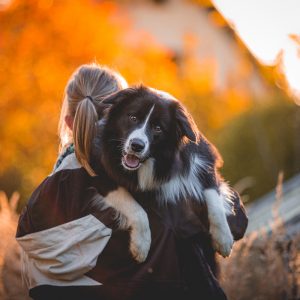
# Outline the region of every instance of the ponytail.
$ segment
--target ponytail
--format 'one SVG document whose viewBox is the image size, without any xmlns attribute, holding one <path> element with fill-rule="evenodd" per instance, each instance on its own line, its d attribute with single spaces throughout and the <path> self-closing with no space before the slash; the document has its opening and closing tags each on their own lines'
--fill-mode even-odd
<svg viewBox="0 0 300 300">
<path fill-rule="evenodd" d="M 105 97 L 126 87 L 127 83 L 121 75 L 111 69 L 94 64 L 83 65 L 78 68 L 71 76 L 65 89 L 65 95 L 61 112 L 59 127 L 60 143 L 61 141 L 60 154 L 70 144 L 74 142 L 75 154 L 79 162 L 91 176 L 96 176 L 95 172 L 90 165 L 91 151 L 93 141 L 96 129 L 96 123 L 98 120 L 98 115 L 94 104 L 98 103 Z M 74 118 L 72 131 L 65 120 L 66 116 Z"/>
<path fill-rule="evenodd" d="M 86 170 L 91 176 L 96 176 L 95 172 L 90 165 L 91 149 L 96 130 L 96 123 L 98 120 L 98 115 L 95 107 L 90 97 L 86 97 L 81 101 L 78 104 L 75 115 L 73 126 L 73 136 L 75 152 L 77 158 L 79 162 Z"/>
</svg>

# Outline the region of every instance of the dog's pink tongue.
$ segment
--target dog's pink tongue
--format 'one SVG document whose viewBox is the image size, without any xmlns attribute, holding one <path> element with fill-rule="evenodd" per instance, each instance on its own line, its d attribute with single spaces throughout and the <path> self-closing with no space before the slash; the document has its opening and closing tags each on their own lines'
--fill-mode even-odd
<svg viewBox="0 0 300 300">
<path fill-rule="evenodd" d="M 139 160 L 136 156 L 128 154 L 125 157 L 125 159 L 126 165 L 132 168 L 134 168 L 138 167 L 140 161 Z"/>
</svg>

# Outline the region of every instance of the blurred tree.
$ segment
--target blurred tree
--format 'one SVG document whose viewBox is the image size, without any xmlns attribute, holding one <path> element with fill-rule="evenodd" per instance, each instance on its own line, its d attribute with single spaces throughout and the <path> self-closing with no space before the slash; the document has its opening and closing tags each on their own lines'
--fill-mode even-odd
<svg viewBox="0 0 300 300">
<path fill-rule="evenodd" d="M 211 84 L 215 71 L 215 63 L 213 59 L 200 63 L 193 55 L 193 37 L 187 37 L 185 54 L 179 65 L 174 62 L 174 54 L 160 45 L 147 33 L 134 30 L 126 13 L 120 10 L 115 3 L 89 0 L 16 0 L 0 12 L 0 118 L 1 122 L 0 133 L 1 141 L 0 188 L 11 194 L 11 189 L 18 189 L 26 198 L 35 186 L 51 171 L 57 155 L 58 141 L 56 134 L 57 124 L 64 87 L 71 73 L 81 64 L 96 61 L 118 69 L 131 84 L 142 81 L 146 84 L 169 92 L 185 103 L 191 111 L 200 127 L 204 132 L 220 128 L 233 117 L 249 109 L 252 105 L 251 91 L 230 87 L 222 94 L 216 95 Z M 248 72 L 241 73 L 241 80 L 247 80 Z M 241 67 L 246 70 L 247 61 Z M 13 186 L 8 178 L 16 182 Z"/>
<path fill-rule="evenodd" d="M 254 179 L 248 183 L 250 183 L 246 192 L 250 197 L 250 202 L 274 188 L 276 185 L 278 173 L 283 170 L 285 179 L 287 179 L 300 171 L 300 108 L 287 99 L 277 98 L 237 117 L 221 130 L 215 138 L 216 143 L 225 161 L 224 167 L 222 172 L 227 180 L 234 183 L 246 177 Z"/>
<path fill-rule="evenodd" d="M 117 67 L 125 74 L 129 81 L 138 80 L 147 74 L 148 82 L 161 82 L 161 88 L 169 90 L 176 77 L 176 67 L 172 62 L 167 51 L 161 48 L 144 35 L 133 35 L 127 18 L 111 3 L 97 3 L 93 1 L 73 1 L 29 0 L 21 1 L 15 0 L 7 9 L 0 12 L 0 62 L 1 67 L 0 80 L 0 117 L 2 125 L 0 129 L 1 148 L 0 181 L 1 187 L 9 193 L 12 185 L 5 179 L 11 175 L 12 169 L 18 169 L 18 180 L 14 188 L 20 189 L 22 194 L 28 195 L 32 188 L 46 175 L 50 173 L 56 157 L 58 141 L 56 137 L 56 131 L 63 90 L 69 76 L 78 65 L 99 59 L 99 63 Z"/>
</svg>

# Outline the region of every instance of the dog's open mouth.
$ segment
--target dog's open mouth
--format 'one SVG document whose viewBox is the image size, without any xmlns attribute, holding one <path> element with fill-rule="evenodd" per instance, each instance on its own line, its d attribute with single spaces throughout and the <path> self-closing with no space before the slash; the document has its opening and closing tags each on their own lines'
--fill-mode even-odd
<svg viewBox="0 0 300 300">
<path fill-rule="evenodd" d="M 122 158 L 122 163 L 125 168 L 129 170 L 136 170 L 140 167 L 141 163 L 141 159 L 136 156 L 132 154 L 124 154 L 124 156 Z"/>
</svg>

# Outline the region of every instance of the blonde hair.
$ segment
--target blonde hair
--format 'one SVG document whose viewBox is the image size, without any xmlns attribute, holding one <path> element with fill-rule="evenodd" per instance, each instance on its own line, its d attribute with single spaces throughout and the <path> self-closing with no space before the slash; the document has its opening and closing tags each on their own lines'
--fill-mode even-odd
<svg viewBox="0 0 300 300">
<path fill-rule="evenodd" d="M 94 137 L 96 128 L 96 123 L 98 120 L 98 115 L 94 104 L 98 101 L 100 102 L 103 98 L 111 94 L 127 87 L 127 82 L 120 74 L 106 67 L 102 67 L 94 63 L 80 66 L 72 75 L 67 84 L 60 117 L 59 125 L 60 147 L 60 153 L 64 151 L 67 146 L 74 142 L 75 154 L 79 162 L 87 171 L 92 176 L 96 175 L 90 164 L 90 156 L 92 141 Z M 73 131 L 68 128 L 65 119 L 66 115 L 74 118 L 73 127 Z"/>
</svg>

